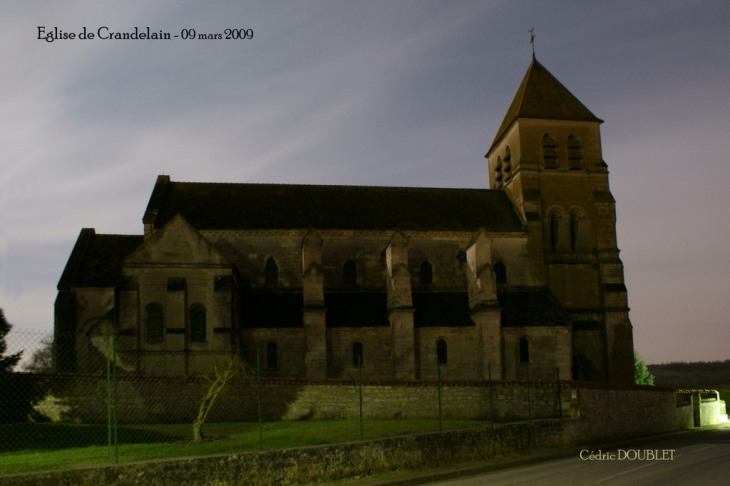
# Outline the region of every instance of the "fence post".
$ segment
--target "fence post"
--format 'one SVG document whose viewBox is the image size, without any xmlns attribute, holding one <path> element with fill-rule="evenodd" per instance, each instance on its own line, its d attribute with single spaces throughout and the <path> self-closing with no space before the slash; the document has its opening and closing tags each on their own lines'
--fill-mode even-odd
<svg viewBox="0 0 730 486">
<path fill-rule="evenodd" d="M 489 363 L 488 366 L 489 391 L 490 408 L 491 418 L 491 420 L 494 425 L 495 419 L 494 412 L 492 383 L 491 370 L 491 363 Z"/>
<path fill-rule="evenodd" d="M 257 346 L 257 393 L 258 411 L 259 433 L 259 442 L 260 450 L 263 450 L 262 429 L 261 399 L 261 389 L 260 366 L 260 347 Z"/>
<path fill-rule="evenodd" d="M 559 418 L 562 418 L 562 396 L 561 389 L 560 376 L 560 372 L 559 367 L 556 369 L 557 373 L 557 377 L 556 375 L 557 383 L 558 404 L 559 406 Z"/>
<path fill-rule="evenodd" d="M 439 431 L 442 431 L 442 406 L 441 383 L 440 361 L 437 358 L 437 364 L 438 386 L 438 409 L 439 427 Z"/>
<path fill-rule="evenodd" d="M 527 373 L 527 378 L 526 382 L 527 388 L 527 392 L 528 412 L 528 420 L 532 420 L 531 415 L 531 409 L 530 388 L 530 383 L 529 362 L 526 363 Z"/>
<path fill-rule="evenodd" d="M 112 424 L 111 401 L 111 361 L 110 356 L 107 356 L 106 384 L 107 392 L 107 415 L 108 449 L 108 458 L 110 462 L 112 458 Z M 108 351 L 111 355 L 111 337 L 109 337 L 109 349 Z"/>
<path fill-rule="evenodd" d="M 113 366 L 112 370 L 113 374 L 112 376 L 113 382 L 113 428 L 114 438 L 115 458 L 115 462 L 119 463 L 118 450 L 118 410 L 117 406 L 118 384 L 118 368 L 116 364 L 117 358 L 117 343 L 114 335 L 112 335 L 112 348 Z"/>
<path fill-rule="evenodd" d="M 117 390 L 116 376 L 117 372 L 116 367 L 116 345 L 114 335 L 110 335 L 108 340 L 107 373 L 107 405 L 108 453 L 108 457 L 110 461 L 114 458 L 114 462 L 118 463 L 118 443 L 117 420 L 117 412 L 116 408 Z"/>
<path fill-rule="evenodd" d="M 363 416 L 362 407 L 363 403 L 362 396 L 362 378 L 361 374 L 362 362 L 362 355 L 358 355 L 358 377 L 359 399 L 359 407 L 360 429 L 360 433 L 361 441 L 365 440 L 364 439 L 363 424 Z"/>
</svg>

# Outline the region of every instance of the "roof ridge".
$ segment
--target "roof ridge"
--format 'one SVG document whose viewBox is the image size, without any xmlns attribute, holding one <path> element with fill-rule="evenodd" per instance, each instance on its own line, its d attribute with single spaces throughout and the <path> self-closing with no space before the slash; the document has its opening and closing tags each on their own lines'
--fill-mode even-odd
<svg viewBox="0 0 730 486">
<path fill-rule="evenodd" d="M 207 185 L 248 186 L 262 186 L 315 187 L 359 188 L 378 189 L 417 189 L 440 190 L 486 191 L 498 191 L 488 188 L 464 188 L 460 187 L 456 188 L 446 187 L 418 186 L 392 186 L 370 185 L 344 184 L 314 184 L 292 183 L 269 183 L 247 182 L 208 182 L 186 181 L 170 181 L 170 184 L 186 184 Z"/>
</svg>

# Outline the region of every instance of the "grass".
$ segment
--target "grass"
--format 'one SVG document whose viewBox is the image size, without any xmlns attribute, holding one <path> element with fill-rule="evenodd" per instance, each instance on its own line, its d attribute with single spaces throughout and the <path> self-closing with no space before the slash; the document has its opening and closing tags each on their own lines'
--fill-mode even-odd
<svg viewBox="0 0 730 486">
<path fill-rule="evenodd" d="M 109 454 L 107 429 L 105 425 L 60 424 L 55 423 L 24 423 L 0 425 L 0 474 L 6 474 L 114 462 L 114 457 Z M 259 451 L 259 423 L 239 423 L 212 423 L 203 425 L 203 433 L 210 439 L 200 443 L 192 443 L 192 424 L 140 425 L 120 425 L 118 429 L 118 457 L 120 462 L 215 454 Z M 329 444 L 360 440 L 360 424 L 358 420 L 315 420 L 291 422 L 271 422 L 262 424 L 263 449 L 268 450 L 302 446 Z M 438 420 L 373 420 L 364 421 L 364 440 L 439 430 Z M 443 420 L 443 430 L 449 430 L 489 425 L 487 421 L 455 420 Z"/>
</svg>

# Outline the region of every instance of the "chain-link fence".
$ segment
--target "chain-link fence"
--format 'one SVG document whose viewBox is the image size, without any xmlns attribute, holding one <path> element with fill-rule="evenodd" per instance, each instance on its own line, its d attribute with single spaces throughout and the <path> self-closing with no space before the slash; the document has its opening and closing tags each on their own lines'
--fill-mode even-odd
<svg viewBox="0 0 730 486">
<path fill-rule="evenodd" d="M 62 336 L 14 329 L 7 335 L 8 353 L 23 351 L 23 358 L 12 374 L 0 375 L 0 474 L 85 464 L 222 453 L 231 453 L 363 440 L 399 435 L 487 425 L 491 423 L 563 416 L 568 410 L 571 394 L 556 372 L 555 380 L 491 381 L 446 381 L 437 376 L 436 380 L 363 380 L 360 366 L 355 379 L 308 379 L 284 376 L 274 349 L 243 347 L 237 353 L 187 344 L 184 350 L 136 349 L 131 338 L 116 335 Z"/>
</svg>

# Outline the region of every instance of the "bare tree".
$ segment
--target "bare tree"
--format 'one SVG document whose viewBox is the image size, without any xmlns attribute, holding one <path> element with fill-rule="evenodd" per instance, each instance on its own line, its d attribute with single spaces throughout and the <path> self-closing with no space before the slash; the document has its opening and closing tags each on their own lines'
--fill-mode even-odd
<svg viewBox="0 0 730 486">
<path fill-rule="evenodd" d="M 252 376 L 250 368 L 238 359 L 233 358 L 226 362 L 214 364 L 213 371 L 210 375 L 205 377 L 210 383 L 206 393 L 201 402 L 197 417 L 193 423 L 193 438 L 195 442 L 199 442 L 203 440 L 202 426 L 205 422 L 214 404 L 226 386 L 234 377 L 243 378 L 248 378 Z"/>
<path fill-rule="evenodd" d="M 24 371 L 35 373 L 49 373 L 53 371 L 53 339 L 52 335 L 45 335 L 40 341 L 41 346 L 34 351 L 29 362 L 22 364 Z"/>
</svg>

